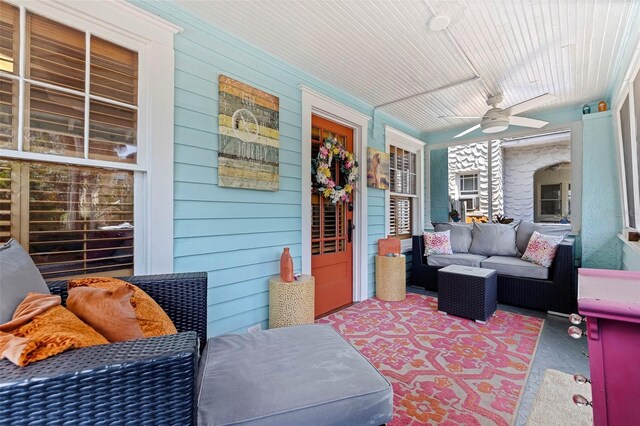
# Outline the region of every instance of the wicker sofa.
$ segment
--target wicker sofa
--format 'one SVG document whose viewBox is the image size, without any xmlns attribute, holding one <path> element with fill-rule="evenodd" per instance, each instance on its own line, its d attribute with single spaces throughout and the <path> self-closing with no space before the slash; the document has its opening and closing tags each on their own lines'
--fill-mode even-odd
<svg viewBox="0 0 640 426">
<path fill-rule="evenodd" d="M 498 274 L 498 302 L 532 309 L 569 314 L 575 310 L 577 294 L 574 263 L 575 253 L 575 238 L 567 237 L 559 246 L 552 265 L 549 270 L 548 279 L 538 279 Z M 438 291 L 438 271 L 442 266 L 429 266 L 424 255 L 425 249 L 423 236 L 413 236 L 412 265 L 412 284 L 433 291 Z"/>
<path fill-rule="evenodd" d="M 69 351 L 22 368 L 2 359 L 0 364 L 0 425 L 67 424 L 128 424 L 147 425 L 158 424 L 189 425 L 194 423 L 196 377 L 199 354 L 206 341 L 207 273 L 182 273 L 176 274 L 123 278 L 147 292 L 168 314 L 178 330 L 177 334 L 91 347 Z M 60 295 L 65 303 L 67 284 L 64 280 L 48 284 L 52 293 Z"/>
</svg>

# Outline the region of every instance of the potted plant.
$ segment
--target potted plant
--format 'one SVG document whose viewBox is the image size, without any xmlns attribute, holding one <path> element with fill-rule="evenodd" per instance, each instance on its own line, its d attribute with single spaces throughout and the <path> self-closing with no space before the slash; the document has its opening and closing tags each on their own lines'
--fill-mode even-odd
<svg viewBox="0 0 640 426">
<path fill-rule="evenodd" d="M 460 221 L 460 217 L 459 213 L 456 209 L 452 209 L 449 214 L 449 216 L 453 222 L 458 222 Z"/>
</svg>

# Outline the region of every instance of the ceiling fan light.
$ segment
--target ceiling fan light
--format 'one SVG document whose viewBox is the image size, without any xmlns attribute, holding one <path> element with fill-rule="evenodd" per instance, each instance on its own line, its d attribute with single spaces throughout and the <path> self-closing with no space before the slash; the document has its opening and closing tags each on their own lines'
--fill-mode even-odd
<svg viewBox="0 0 640 426">
<path fill-rule="evenodd" d="M 483 133 L 497 133 L 503 131 L 507 129 L 509 125 L 509 121 L 505 118 L 506 119 L 500 119 L 488 121 L 483 121 L 481 124 L 481 129 Z"/>
</svg>

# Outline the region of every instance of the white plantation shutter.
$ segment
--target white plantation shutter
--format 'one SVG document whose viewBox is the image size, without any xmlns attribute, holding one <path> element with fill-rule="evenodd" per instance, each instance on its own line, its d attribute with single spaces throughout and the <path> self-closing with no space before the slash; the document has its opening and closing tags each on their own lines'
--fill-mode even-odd
<svg viewBox="0 0 640 426">
<path fill-rule="evenodd" d="M 391 235 L 402 239 L 411 237 L 412 233 L 412 215 L 411 204 L 412 206 L 411 198 L 399 196 L 390 196 L 390 221 L 391 225 L 390 230 Z"/>
<path fill-rule="evenodd" d="M 412 210 L 413 198 L 417 199 L 416 186 L 416 154 L 414 153 L 394 146 L 390 146 L 390 231 L 391 235 L 402 239 L 411 238 L 413 226 L 412 221 Z"/>
<path fill-rule="evenodd" d="M 21 31 L 19 9 L 0 1 L 0 137 L 0 148 L 31 155 L 27 157 L 0 160 L 0 243 L 14 237 L 26 248 L 45 279 L 91 274 L 108 275 L 132 275 L 134 266 L 134 172 L 130 169 L 119 169 L 117 164 L 137 165 L 138 99 L 138 53 L 27 10 L 24 31 L 24 57 L 19 57 Z M 105 168 L 66 164 L 71 157 L 77 165 L 91 160 L 93 165 L 108 161 Z M 22 136 L 18 127 L 20 108 L 23 112 Z M 19 90 L 21 82 L 25 85 L 22 99 Z M 19 74 L 22 60 L 24 75 Z"/>
<path fill-rule="evenodd" d="M 0 161 L 0 237 L 4 242 L 13 236 L 26 248 L 45 279 L 86 274 L 129 275 L 133 273 L 133 176 L 133 172 L 11 160 L 13 161 Z M 23 207 L 11 210 L 11 205 Z"/>
</svg>

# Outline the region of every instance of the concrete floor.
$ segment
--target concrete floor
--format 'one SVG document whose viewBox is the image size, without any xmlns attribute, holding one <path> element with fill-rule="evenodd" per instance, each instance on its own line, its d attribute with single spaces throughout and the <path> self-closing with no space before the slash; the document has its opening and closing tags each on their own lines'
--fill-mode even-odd
<svg viewBox="0 0 640 426">
<path fill-rule="evenodd" d="M 567 333 L 567 328 L 571 325 L 567 318 L 511 306 L 499 304 L 497 309 L 545 319 L 545 321 L 535 357 L 518 413 L 516 422 L 517 426 L 525 425 L 531 408 L 543 379 L 546 369 L 553 369 L 571 374 L 582 373 L 589 378 L 589 367 L 587 354 L 587 342 L 585 337 L 578 340 L 572 339 Z M 423 294 L 437 298 L 437 293 L 429 291 L 416 287 L 406 287 L 409 292 Z"/>
</svg>

